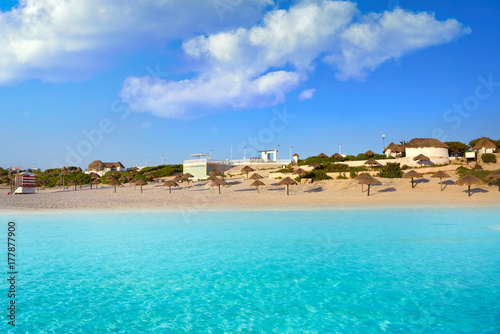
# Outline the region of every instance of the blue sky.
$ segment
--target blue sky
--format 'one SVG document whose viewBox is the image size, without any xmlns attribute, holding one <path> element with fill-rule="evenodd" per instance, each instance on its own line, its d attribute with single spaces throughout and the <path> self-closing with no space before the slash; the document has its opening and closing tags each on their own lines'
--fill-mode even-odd
<svg viewBox="0 0 500 334">
<path fill-rule="evenodd" d="M 355 154 L 369 150 L 382 151 L 382 134 L 386 134 L 386 144 L 421 136 L 467 142 L 481 135 L 500 139 L 500 65 L 498 61 L 500 54 L 500 3 L 496 1 L 360 1 L 356 3 L 328 1 L 194 1 L 189 8 L 181 1 L 128 1 L 126 5 L 117 0 L 96 1 L 27 0 L 21 6 L 14 1 L 2 1 L 0 19 L 0 108 L 3 121 L 0 166 L 38 167 L 43 169 L 67 165 L 87 166 L 93 160 L 120 161 L 128 166 L 160 164 L 163 154 L 166 163 L 180 163 L 192 153 L 211 150 L 214 158 L 227 159 L 243 157 L 243 147 L 247 146 L 247 157 L 255 156 L 258 149 L 273 149 L 280 145 L 280 157 L 288 159 L 291 149 L 302 157 L 324 153 L 332 155 L 342 142 L 342 153 Z"/>
</svg>

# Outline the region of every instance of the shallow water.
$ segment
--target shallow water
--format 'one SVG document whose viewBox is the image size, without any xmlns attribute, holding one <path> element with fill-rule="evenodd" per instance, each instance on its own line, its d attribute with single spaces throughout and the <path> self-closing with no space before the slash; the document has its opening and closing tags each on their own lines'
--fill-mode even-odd
<svg viewBox="0 0 500 334">
<path fill-rule="evenodd" d="M 186 332 L 240 332 L 379 333 L 499 333 L 500 327 L 500 209 L 453 210 L 433 209 L 395 209 L 389 210 L 271 211 L 188 213 L 154 213 L 23 215 L 15 217 L 17 232 L 17 332 L 91 333 L 96 332 L 132 333 L 149 332 L 171 333 Z M 2 309 L 8 305 L 6 280 L 2 278 Z M 0 214 L 2 235 L 6 235 L 8 217 Z M 10 328 L 3 319 L 2 328 Z"/>
</svg>

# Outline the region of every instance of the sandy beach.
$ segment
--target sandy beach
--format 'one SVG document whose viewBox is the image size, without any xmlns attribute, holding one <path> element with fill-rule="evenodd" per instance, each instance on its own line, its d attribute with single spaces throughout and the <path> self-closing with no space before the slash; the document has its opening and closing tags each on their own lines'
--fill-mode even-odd
<svg viewBox="0 0 500 334">
<path fill-rule="evenodd" d="M 355 181 L 335 179 L 315 182 L 311 184 L 301 184 L 290 187 L 290 196 L 286 195 L 286 186 L 277 186 L 278 180 L 267 178 L 268 172 L 259 171 L 266 186 L 260 188 L 259 193 L 255 188 L 250 186 L 252 180 L 246 180 L 246 176 L 242 175 L 224 178 L 231 185 L 221 188 L 221 194 L 217 193 L 219 189 L 210 187 L 210 181 L 201 181 L 188 184 L 180 184 L 180 188 L 173 188 L 170 194 L 167 187 L 162 186 L 162 181 L 158 180 L 143 187 L 143 194 L 138 186 L 127 184 L 117 188 L 116 193 L 109 185 L 100 185 L 98 189 L 90 189 L 89 185 L 76 190 L 59 188 L 41 189 L 30 195 L 6 195 L 10 188 L 0 187 L 0 211 L 18 211 L 79 209 L 106 210 L 154 209 L 177 210 L 248 209 L 271 208 L 335 208 L 356 206 L 361 207 L 386 207 L 441 206 L 458 207 L 497 206 L 500 200 L 500 193 L 496 185 L 472 186 L 472 196 L 467 196 L 467 186 L 462 187 L 452 184 L 457 178 L 454 174 L 451 179 L 443 180 L 445 186 L 444 191 L 440 191 L 439 179 L 427 178 L 416 181 L 416 186 L 412 189 L 410 179 L 381 179 L 382 185 L 372 186 L 370 196 L 366 195 L 366 185 L 362 193 L 362 186 Z M 167 180 L 172 178 L 162 178 Z"/>
</svg>

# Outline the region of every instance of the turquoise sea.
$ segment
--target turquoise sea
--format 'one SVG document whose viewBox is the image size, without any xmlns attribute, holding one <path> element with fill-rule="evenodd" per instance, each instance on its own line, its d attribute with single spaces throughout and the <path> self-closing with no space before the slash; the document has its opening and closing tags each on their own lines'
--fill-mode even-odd
<svg viewBox="0 0 500 334">
<path fill-rule="evenodd" d="M 11 216 L 1 214 L 2 247 L 6 250 L 7 222 L 13 219 L 16 224 L 16 329 L 7 325 L 8 289 L 6 255 L 0 292 L 3 312 L 1 328 L 13 333 L 228 333 L 242 332 L 283 333 L 500 333 L 500 209 L 420 209 L 365 209 L 361 210 L 206 212 L 173 213 L 163 212 L 106 213 L 22 214 Z"/>
</svg>

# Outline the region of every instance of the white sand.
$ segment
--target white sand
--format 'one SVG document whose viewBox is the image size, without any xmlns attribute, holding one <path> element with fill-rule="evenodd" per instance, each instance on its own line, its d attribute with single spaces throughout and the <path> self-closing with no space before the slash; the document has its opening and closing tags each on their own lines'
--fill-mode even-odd
<svg viewBox="0 0 500 334">
<path fill-rule="evenodd" d="M 76 191 L 59 188 L 38 190 L 34 195 L 6 195 L 10 188 L 0 187 L 0 212 L 15 211 L 78 209 L 115 209 L 119 210 L 132 209 L 194 210 L 277 208 L 333 208 L 355 206 L 361 207 L 428 206 L 468 207 L 485 206 L 497 206 L 500 201 L 500 193 L 496 185 L 472 186 L 473 192 L 471 197 L 467 197 L 467 188 L 449 184 L 456 180 L 456 176 L 444 181 L 447 185 L 444 191 L 440 192 L 439 179 L 428 178 L 423 182 L 419 181 L 415 188 L 411 188 L 410 179 L 378 179 L 382 181 L 382 186 L 372 186 L 369 198 L 355 180 L 328 180 L 306 185 L 290 186 L 290 196 L 286 196 L 286 186 L 272 186 L 279 181 L 266 178 L 270 171 L 258 171 L 264 178 L 265 187 L 261 187 L 259 194 L 251 185 L 252 180 L 247 180 L 242 175 L 224 179 L 232 185 L 221 189 L 221 195 L 218 194 L 218 189 L 209 187 L 210 182 L 204 181 L 191 183 L 188 189 L 185 184 L 179 189 L 172 189 L 171 195 L 167 187 L 163 187 L 160 182 L 151 183 L 143 187 L 143 192 L 127 184 L 113 192 L 113 187 L 102 185 L 97 189 L 90 189 L 88 185 Z"/>
</svg>

